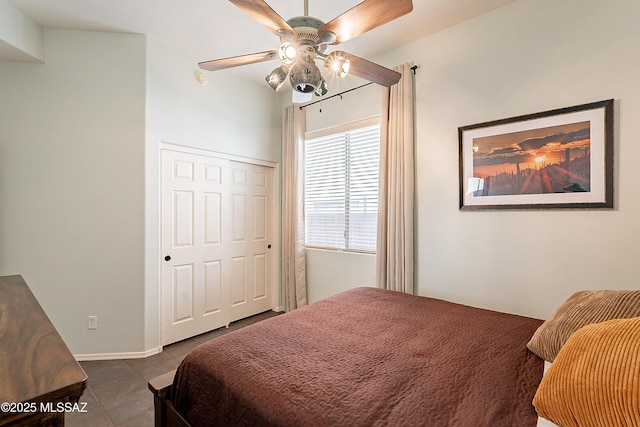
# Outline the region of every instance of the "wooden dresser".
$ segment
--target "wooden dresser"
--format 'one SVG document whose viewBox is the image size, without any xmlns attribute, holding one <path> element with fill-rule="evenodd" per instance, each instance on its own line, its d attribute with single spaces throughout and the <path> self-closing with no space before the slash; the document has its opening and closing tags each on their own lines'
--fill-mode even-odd
<svg viewBox="0 0 640 427">
<path fill-rule="evenodd" d="M 87 376 L 68 349 L 27 285 L 21 276 L 0 276 L 0 426 L 64 426 L 65 412 L 82 411 L 82 406 L 78 402 L 87 385 Z"/>
</svg>

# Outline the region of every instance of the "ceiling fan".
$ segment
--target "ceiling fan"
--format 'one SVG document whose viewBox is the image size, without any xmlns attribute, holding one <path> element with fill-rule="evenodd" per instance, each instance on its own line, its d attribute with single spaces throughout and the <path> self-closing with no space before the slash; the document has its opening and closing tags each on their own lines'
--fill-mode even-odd
<svg viewBox="0 0 640 427">
<path fill-rule="evenodd" d="M 328 86 L 316 64 L 316 59 L 323 60 L 328 71 L 341 77 L 351 74 L 387 87 L 394 85 L 401 77 L 400 73 L 345 52 L 337 50 L 326 54 L 328 46 L 339 44 L 409 13 L 413 10 L 412 0 L 365 0 L 327 23 L 308 15 L 308 0 L 305 0 L 304 16 L 294 17 L 286 21 L 271 8 L 264 0 L 228 0 L 280 38 L 280 42 L 278 49 L 246 55 L 200 62 L 199 67 L 205 70 L 213 71 L 277 59 L 282 63 L 264 78 L 270 87 L 276 91 L 280 89 L 288 77 L 293 88 L 293 102 L 307 102 L 315 95 L 322 96 L 328 92 Z"/>
</svg>

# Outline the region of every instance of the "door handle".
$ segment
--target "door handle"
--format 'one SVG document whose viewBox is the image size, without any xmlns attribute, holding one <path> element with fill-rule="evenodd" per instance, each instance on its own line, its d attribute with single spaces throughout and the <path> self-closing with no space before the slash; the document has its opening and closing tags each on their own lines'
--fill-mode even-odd
<svg viewBox="0 0 640 427">
<path fill-rule="evenodd" d="M 270 249 L 271 249 L 272 245 L 270 244 L 268 244 L 267 248 Z"/>
<path fill-rule="evenodd" d="M 165 262 L 166 261 L 170 261 L 171 260 L 171 256 L 168 255 L 164 257 Z"/>
</svg>

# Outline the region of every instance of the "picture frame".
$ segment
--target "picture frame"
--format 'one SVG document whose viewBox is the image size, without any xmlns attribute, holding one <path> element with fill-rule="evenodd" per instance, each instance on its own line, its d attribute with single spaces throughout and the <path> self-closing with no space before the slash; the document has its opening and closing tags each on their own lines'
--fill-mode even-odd
<svg viewBox="0 0 640 427">
<path fill-rule="evenodd" d="M 581 105 L 459 127 L 459 210 L 508 209 L 604 209 L 613 208 L 613 109 L 614 99 L 610 99 Z"/>
</svg>

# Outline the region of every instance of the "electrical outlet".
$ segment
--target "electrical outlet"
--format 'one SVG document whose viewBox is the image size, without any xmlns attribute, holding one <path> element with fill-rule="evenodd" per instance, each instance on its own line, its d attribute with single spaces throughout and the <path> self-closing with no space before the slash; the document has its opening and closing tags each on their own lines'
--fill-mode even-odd
<svg viewBox="0 0 640 427">
<path fill-rule="evenodd" d="M 88 329 L 91 330 L 96 330 L 97 328 L 97 316 L 88 316 Z"/>
</svg>

